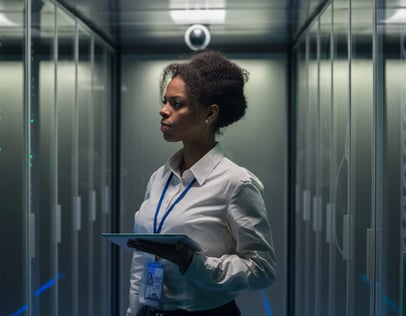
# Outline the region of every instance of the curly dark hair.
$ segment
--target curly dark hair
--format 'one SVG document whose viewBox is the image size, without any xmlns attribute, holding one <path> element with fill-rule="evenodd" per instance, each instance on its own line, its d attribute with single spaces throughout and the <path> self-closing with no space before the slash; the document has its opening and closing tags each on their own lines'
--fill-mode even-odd
<svg viewBox="0 0 406 316">
<path fill-rule="evenodd" d="M 247 104 L 244 94 L 244 84 L 248 81 L 249 73 L 244 69 L 228 60 L 224 55 L 219 52 L 209 50 L 196 53 L 188 63 L 175 63 L 167 65 L 162 72 L 160 82 L 160 92 L 162 97 L 170 80 L 177 76 L 181 77 L 185 84 L 186 93 L 190 101 L 194 104 L 207 107 L 213 104 L 217 104 L 219 108 L 219 113 L 216 122 L 215 131 L 219 132 L 220 128 L 225 127 L 237 121 L 245 115 Z"/>
</svg>

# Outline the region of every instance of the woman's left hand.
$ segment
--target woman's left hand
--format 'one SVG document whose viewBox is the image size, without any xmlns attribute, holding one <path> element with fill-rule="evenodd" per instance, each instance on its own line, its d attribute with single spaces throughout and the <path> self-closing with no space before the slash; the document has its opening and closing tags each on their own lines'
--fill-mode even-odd
<svg viewBox="0 0 406 316">
<path fill-rule="evenodd" d="M 170 261 L 178 265 L 182 273 L 186 272 L 192 260 L 193 256 L 193 252 L 190 247 L 180 242 L 175 245 L 165 244 L 137 239 L 135 240 L 129 240 L 127 244 L 130 247 L 140 251 L 149 253 L 165 259 Z"/>
</svg>

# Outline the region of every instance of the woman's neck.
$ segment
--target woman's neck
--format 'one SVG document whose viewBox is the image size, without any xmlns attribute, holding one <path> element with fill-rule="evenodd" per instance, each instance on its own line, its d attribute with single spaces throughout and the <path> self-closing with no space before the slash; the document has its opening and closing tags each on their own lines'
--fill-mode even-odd
<svg viewBox="0 0 406 316">
<path fill-rule="evenodd" d="M 179 167 L 180 172 L 182 175 L 184 171 L 190 168 L 198 161 L 208 152 L 218 144 L 214 141 L 203 145 L 201 144 L 184 144 L 183 153 L 183 158 Z"/>
</svg>

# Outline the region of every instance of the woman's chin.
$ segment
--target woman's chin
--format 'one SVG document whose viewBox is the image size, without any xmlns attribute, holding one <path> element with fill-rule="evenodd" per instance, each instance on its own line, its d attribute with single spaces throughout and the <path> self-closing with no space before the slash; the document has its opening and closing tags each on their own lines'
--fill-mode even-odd
<svg viewBox="0 0 406 316">
<path fill-rule="evenodd" d="M 176 138 L 164 133 L 163 136 L 164 140 L 168 142 L 177 142 L 180 140 Z"/>
</svg>

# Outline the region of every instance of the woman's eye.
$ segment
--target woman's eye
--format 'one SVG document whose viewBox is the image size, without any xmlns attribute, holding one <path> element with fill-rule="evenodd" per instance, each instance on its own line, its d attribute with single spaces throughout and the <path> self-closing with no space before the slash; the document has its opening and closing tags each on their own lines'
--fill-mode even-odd
<svg viewBox="0 0 406 316">
<path fill-rule="evenodd" d="M 177 109 L 182 107 L 183 105 L 183 103 L 179 101 L 175 100 L 176 101 L 173 101 L 171 105 L 173 105 L 171 106 Z"/>
<path fill-rule="evenodd" d="M 164 106 L 168 103 L 169 103 L 171 107 L 175 109 L 179 109 L 183 107 L 185 104 L 182 100 L 172 99 L 173 98 L 166 99 L 168 98 L 164 98 L 161 100 L 162 106 Z"/>
</svg>

